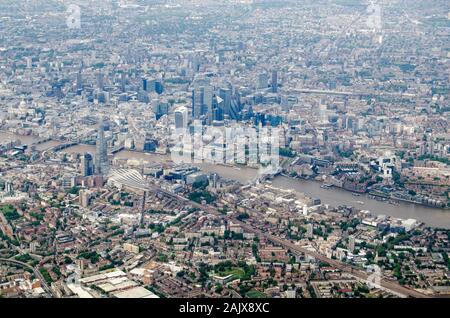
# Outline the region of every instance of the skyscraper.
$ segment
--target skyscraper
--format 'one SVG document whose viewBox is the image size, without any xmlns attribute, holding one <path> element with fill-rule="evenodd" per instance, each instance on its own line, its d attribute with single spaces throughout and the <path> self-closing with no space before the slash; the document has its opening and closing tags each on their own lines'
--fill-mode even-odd
<svg viewBox="0 0 450 318">
<path fill-rule="evenodd" d="M 197 54 L 194 54 L 190 56 L 190 63 L 191 67 L 194 72 L 198 72 L 200 68 L 201 63 L 201 59 L 200 58 Z"/>
<path fill-rule="evenodd" d="M 164 86 L 162 82 L 160 81 L 155 81 L 154 84 L 154 90 L 157 94 L 161 95 L 164 91 Z"/>
<path fill-rule="evenodd" d="M 194 119 L 199 119 L 201 115 L 203 100 L 203 89 L 200 87 L 195 87 L 192 93 L 192 115 Z"/>
<path fill-rule="evenodd" d="M 104 87 L 104 78 L 102 73 L 100 72 L 99 71 L 96 75 L 97 87 L 99 90 L 103 91 Z"/>
<path fill-rule="evenodd" d="M 213 121 L 216 120 L 223 120 L 224 110 L 224 100 L 219 96 L 215 96 L 215 97 L 213 100 Z"/>
<path fill-rule="evenodd" d="M 186 107 L 180 107 L 174 112 L 175 118 L 175 128 L 178 129 L 184 129 L 187 127 L 188 117 L 188 111 Z"/>
<path fill-rule="evenodd" d="M 148 77 L 142 77 L 142 83 L 141 88 L 143 91 L 152 93 L 156 92 L 159 94 L 161 94 L 164 89 L 164 88 L 162 85 L 162 83 L 158 84 L 156 79 Z"/>
<path fill-rule="evenodd" d="M 102 175 L 107 174 L 108 170 L 107 145 L 104 134 L 104 125 L 103 121 L 100 121 L 97 138 L 96 145 L 95 169 L 96 174 L 98 175 Z"/>
<path fill-rule="evenodd" d="M 142 87 L 143 91 L 148 91 L 148 79 L 144 77 L 143 79 L 142 77 Z"/>
<path fill-rule="evenodd" d="M 169 102 L 168 104 L 167 100 L 155 100 L 153 103 L 153 110 L 155 114 L 157 119 L 161 118 L 163 115 L 167 115 L 169 110 Z"/>
<path fill-rule="evenodd" d="M 262 73 L 257 76 L 257 81 L 256 85 L 257 89 L 267 89 L 268 85 L 268 77 L 266 73 Z"/>
<path fill-rule="evenodd" d="M 231 101 L 229 112 L 229 116 L 231 119 L 238 120 L 239 118 L 241 109 L 239 101 L 235 98 L 234 97 Z"/>
<path fill-rule="evenodd" d="M 272 93 L 277 93 L 278 89 L 278 74 L 276 70 L 273 70 L 272 73 Z"/>
<path fill-rule="evenodd" d="M 205 106 L 206 112 L 208 119 L 208 125 L 209 123 L 210 125 L 213 120 L 214 115 L 213 114 L 213 90 L 212 86 L 208 86 L 210 85 L 204 87 L 203 98 L 203 102 Z"/>
<path fill-rule="evenodd" d="M 82 78 L 81 69 L 77 74 L 76 81 L 76 85 L 77 93 L 82 91 L 83 87 L 83 82 Z"/>
<path fill-rule="evenodd" d="M 82 156 L 81 161 L 81 173 L 84 177 L 93 175 L 94 171 L 94 169 L 93 158 L 91 154 L 87 153 L 86 153 Z"/>
<path fill-rule="evenodd" d="M 230 115 L 230 109 L 231 105 L 232 93 L 231 89 L 225 88 L 221 88 L 219 91 L 219 95 L 223 101 L 223 114 L 226 115 Z"/>
</svg>

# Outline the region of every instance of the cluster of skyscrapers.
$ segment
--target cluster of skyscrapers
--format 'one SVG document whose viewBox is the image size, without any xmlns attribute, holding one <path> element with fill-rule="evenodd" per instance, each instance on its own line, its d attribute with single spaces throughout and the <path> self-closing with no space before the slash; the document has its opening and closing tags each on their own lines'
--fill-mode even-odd
<svg viewBox="0 0 450 318">
<path fill-rule="evenodd" d="M 224 119 L 235 120 L 240 120 L 243 115 L 244 103 L 241 102 L 241 95 L 238 88 L 234 87 L 230 84 L 225 87 L 221 87 L 216 89 L 211 85 L 208 77 L 202 77 L 197 79 L 193 82 L 192 99 L 192 115 L 193 119 L 203 119 L 207 124 L 211 124 L 215 121 L 223 121 Z M 265 72 L 259 74 L 256 80 L 256 88 L 261 90 L 270 88 L 271 93 L 277 94 L 278 90 L 278 72 L 274 69 L 271 73 L 271 79 L 269 84 L 269 75 Z"/>
</svg>

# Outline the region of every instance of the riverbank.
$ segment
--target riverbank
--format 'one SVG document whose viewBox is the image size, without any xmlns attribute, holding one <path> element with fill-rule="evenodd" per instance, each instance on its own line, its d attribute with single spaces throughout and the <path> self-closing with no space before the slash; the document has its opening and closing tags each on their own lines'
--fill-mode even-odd
<svg viewBox="0 0 450 318">
<path fill-rule="evenodd" d="M 404 219 L 412 218 L 424 223 L 429 226 L 450 229 L 450 210 L 435 208 L 404 202 L 398 202 L 398 204 L 390 204 L 389 201 L 380 201 L 373 199 L 367 194 L 362 194 L 356 198 L 351 192 L 337 188 L 328 188 L 330 189 L 321 188 L 322 183 L 311 180 L 294 179 L 286 176 L 278 176 L 272 180 L 273 186 L 284 189 L 291 189 L 298 192 L 303 193 L 308 196 L 321 199 L 322 203 L 332 206 L 352 206 L 362 210 L 367 210 L 376 215 L 384 215 Z"/>
<path fill-rule="evenodd" d="M 408 203 L 419 205 L 431 208 L 439 209 L 448 210 L 450 211 L 450 207 L 442 207 L 430 205 L 417 201 L 411 200 L 393 195 L 387 195 L 387 194 L 375 191 L 370 191 L 368 194 L 375 197 L 379 198 L 383 198 L 389 201 L 403 202 Z"/>
<path fill-rule="evenodd" d="M 272 180 L 272 184 L 276 187 L 288 190 L 294 190 L 299 193 L 302 193 L 310 197 L 321 199 L 322 202 L 331 206 L 339 206 L 343 205 L 350 206 L 369 211 L 375 215 L 386 215 L 404 219 L 413 218 L 430 226 L 442 228 L 450 229 L 450 210 L 429 207 L 401 201 L 397 204 L 391 204 L 387 201 L 379 201 L 370 197 L 368 194 L 361 194 L 356 198 L 351 192 L 337 188 L 321 188 L 322 183 L 312 180 L 303 180 L 279 175 Z M 238 181 L 243 184 L 251 182 L 258 176 L 258 170 L 250 167 L 243 166 L 233 167 L 221 165 L 209 164 L 195 164 L 206 173 L 216 173 L 225 178 Z M 171 160 L 170 155 L 164 155 L 123 150 L 114 155 L 115 158 L 141 160 L 150 163 L 159 163 L 166 162 Z M 89 152 L 95 155 L 95 146 L 89 145 L 79 145 L 62 150 L 62 152 L 69 153 L 80 153 Z"/>
</svg>

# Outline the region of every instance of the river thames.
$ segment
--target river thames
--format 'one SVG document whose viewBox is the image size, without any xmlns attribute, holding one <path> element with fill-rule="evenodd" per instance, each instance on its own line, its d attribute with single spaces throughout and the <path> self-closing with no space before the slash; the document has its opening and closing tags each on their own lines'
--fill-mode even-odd
<svg viewBox="0 0 450 318">
<path fill-rule="evenodd" d="M 369 211 L 375 215 L 385 215 L 404 219 L 413 218 L 430 226 L 450 229 L 450 210 L 440 209 L 423 206 L 410 203 L 400 202 L 397 204 L 391 204 L 387 202 L 378 201 L 369 197 L 369 195 L 354 196 L 352 193 L 338 188 L 324 189 L 318 181 L 295 179 L 283 176 L 278 176 L 272 182 L 273 186 L 284 189 L 291 189 L 299 193 L 303 193 L 311 197 L 321 199 L 322 202 L 331 206 L 353 206 L 360 209 Z M 234 167 L 221 165 L 207 164 L 195 164 L 205 172 L 210 173 L 216 173 L 225 178 L 235 180 L 244 184 L 253 181 L 257 176 L 259 172 L 255 169 L 244 167 Z M 121 151 L 115 155 L 115 158 L 132 159 L 149 163 L 160 163 L 170 161 L 170 156 L 129 151 Z M 66 152 L 71 153 L 95 152 L 95 146 L 90 146 L 80 145 L 65 150 Z"/>
<path fill-rule="evenodd" d="M 321 183 L 315 181 L 296 179 L 283 176 L 278 176 L 272 182 L 273 186 L 284 189 L 291 189 L 299 193 L 303 193 L 310 197 L 321 199 L 322 203 L 332 206 L 352 206 L 363 210 L 367 210 L 376 215 L 385 215 L 404 219 L 413 218 L 430 226 L 442 228 L 450 229 L 450 210 L 440 209 L 402 202 L 395 204 L 375 200 L 367 195 L 355 196 L 350 192 L 336 188 L 325 189 L 321 187 Z M 221 165 L 207 164 L 195 164 L 205 172 L 210 173 L 216 173 L 225 178 L 235 180 L 244 184 L 250 182 L 256 178 L 259 172 L 255 169 L 244 167 L 234 167 Z M 115 154 L 114 158 L 133 159 L 139 161 L 150 163 L 161 163 L 170 161 L 170 155 L 164 155 L 127 151 L 125 150 Z M 85 145 L 78 145 L 63 150 L 64 153 L 80 153 L 89 152 L 95 155 L 95 146 Z M 58 142 L 50 141 L 35 146 L 39 150 L 44 150 L 55 146 Z M 39 140 L 34 137 L 28 137 L 16 136 L 24 143 L 31 144 Z M 0 132 L 0 141 L 4 138 L 14 138 L 13 134 Z"/>
</svg>

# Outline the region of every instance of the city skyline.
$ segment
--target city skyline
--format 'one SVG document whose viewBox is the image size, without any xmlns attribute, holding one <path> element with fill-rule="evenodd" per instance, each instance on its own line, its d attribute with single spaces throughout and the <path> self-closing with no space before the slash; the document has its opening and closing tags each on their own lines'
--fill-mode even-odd
<svg viewBox="0 0 450 318">
<path fill-rule="evenodd" d="M 301 298 L 447 298 L 450 294 L 450 82 L 450 6 L 447 0 L 400 0 L 387 1 L 351 0 L 234 0 L 208 1 L 192 0 L 18 1 L 0 0 L 0 298 L 289 298 L 301 302 Z"/>
</svg>

